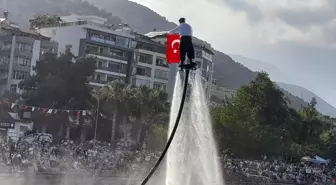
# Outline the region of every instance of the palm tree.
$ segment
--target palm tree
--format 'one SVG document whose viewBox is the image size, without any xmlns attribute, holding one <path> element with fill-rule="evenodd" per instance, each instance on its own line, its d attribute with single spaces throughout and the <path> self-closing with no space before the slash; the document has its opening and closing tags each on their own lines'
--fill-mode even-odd
<svg viewBox="0 0 336 185">
<path fill-rule="evenodd" d="M 95 99 L 97 104 L 96 107 L 96 114 L 94 134 L 94 144 L 96 144 L 97 134 L 98 123 L 100 110 L 100 103 L 102 96 L 102 88 L 96 88 L 92 90 L 91 95 L 94 99 L 94 101 Z"/>
<path fill-rule="evenodd" d="M 140 147 L 141 147 L 144 141 L 146 135 L 150 127 L 154 122 L 158 122 L 167 117 L 169 111 L 169 107 L 167 101 L 167 96 L 166 92 L 160 89 L 152 89 L 147 86 L 140 86 L 135 89 L 134 94 L 132 110 L 132 114 L 136 117 L 137 121 L 132 127 L 132 131 L 133 137 L 137 140 Z"/>
<path fill-rule="evenodd" d="M 115 80 L 115 81 L 110 82 L 104 86 L 103 86 L 101 90 L 102 94 L 102 100 L 103 98 L 106 102 L 108 106 L 105 106 L 105 109 L 107 109 L 107 111 L 113 110 L 112 115 L 111 142 L 115 141 L 116 137 L 116 125 L 117 127 L 116 121 L 118 113 L 121 113 L 123 109 L 124 110 L 125 110 L 127 106 L 127 102 L 126 101 L 130 98 L 131 94 L 130 88 L 124 82 L 119 80 Z"/>
</svg>

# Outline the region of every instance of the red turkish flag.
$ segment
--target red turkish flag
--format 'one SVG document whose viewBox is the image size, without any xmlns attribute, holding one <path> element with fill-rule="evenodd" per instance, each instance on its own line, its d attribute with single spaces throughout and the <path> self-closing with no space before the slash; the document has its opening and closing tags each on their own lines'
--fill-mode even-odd
<svg viewBox="0 0 336 185">
<path fill-rule="evenodd" d="M 168 34 L 167 39 L 166 53 L 166 57 L 168 64 L 177 63 L 177 64 L 180 63 L 180 35 L 178 34 Z"/>
</svg>

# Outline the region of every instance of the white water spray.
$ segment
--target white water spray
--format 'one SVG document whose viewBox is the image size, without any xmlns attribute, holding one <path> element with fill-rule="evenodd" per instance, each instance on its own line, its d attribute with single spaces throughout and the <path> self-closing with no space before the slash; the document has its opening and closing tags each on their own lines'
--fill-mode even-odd
<svg viewBox="0 0 336 185">
<path fill-rule="evenodd" d="M 217 151 L 213 137 L 211 121 L 203 86 L 201 81 L 201 77 L 197 71 L 194 79 L 192 80 L 191 97 L 191 101 L 185 103 L 185 107 L 174 139 L 168 152 L 167 160 L 166 185 L 224 185 L 221 169 L 219 164 Z M 175 121 L 180 104 L 182 95 L 182 81 L 180 76 L 178 73 L 176 80 L 170 118 L 169 136 L 174 126 Z"/>
</svg>

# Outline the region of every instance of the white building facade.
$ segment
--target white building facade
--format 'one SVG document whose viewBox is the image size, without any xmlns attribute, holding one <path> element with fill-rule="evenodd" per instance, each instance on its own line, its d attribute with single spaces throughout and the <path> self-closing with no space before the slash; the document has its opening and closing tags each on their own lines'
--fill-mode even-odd
<svg viewBox="0 0 336 185">
<path fill-rule="evenodd" d="M 34 74 L 33 69 L 36 64 L 36 61 L 39 60 L 43 52 L 48 51 L 52 52 L 56 52 L 58 47 L 56 42 L 51 41 L 51 39 L 47 37 L 42 36 L 34 31 L 24 31 L 20 29 L 18 25 L 10 22 L 6 19 L 1 19 L 0 22 L 0 95 L 7 91 L 11 93 L 22 93 L 18 86 L 21 81 L 27 79 L 30 75 Z"/>
<path fill-rule="evenodd" d="M 82 16 L 73 15 L 60 18 L 65 22 L 57 25 L 45 26 L 41 27 L 38 32 L 55 40 L 59 43 L 58 52 L 64 52 L 67 46 L 71 45 L 71 52 L 76 56 L 91 56 L 97 58 L 97 64 L 96 62 L 97 69 L 94 75 L 90 81 L 90 85 L 95 86 L 102 86 L 108 82 L 118 79 L 125 81 L 126 83 L 130 83 L 130 73 L 132 69 L 131 64 L 133 60 L 133 51 L 136 47 L 135 36 L 130 29 L 123 29 L 115 30 L 110 26 L 103 23 L 107 20 L 96 16 Z"/>
<path fill-rule="evenodd" d="M 58 52 L 64 52 L 67 46 L 71 44 L 71 51 L 76 56 L 92 56 L 97 58 L 97 68 L 94 75 L 90 81 L 90 85 L 95 86 L 102 86 L 108 82 L 118 79 L 135 86 L 146 85 L 152 88 L 158 88 L 167 89 L 169 74 L 170 69 L 165 59 L 165 47 L 164 45 L 154 41 L 147 37 L 133 32 L 130 28 L 124 27 L 120 29 L 115 29 L 108 25 L 104 24 L 106 19 L 94 16 L 82 16 L 73 15 L 60 18 L 65 22 L 58 25 L 53 25 L 43 26 L 37 31 L 43 35 L 50 37 L 59 43 Z"/>
<path fill-rule="evenodd" d="M 137 35 L 137 46 L 134 52 L 135 59 L 134 64 L 133 70 L 132 85 L 146 85 L 152 88 L 157 88 L 167 90 L 169 74 L 169 66 L 166 60 L 165 55 L 165 46 L 157 42 L 153 41 L 148 37 L 141 35 Z"/>
<path fill-rule="evenodd" d="M 105 24 L 106 19 L 94 16 L 84 16 L 73 15 L 60 18 L 65 22 L 55 25 L 49 25 L 43 26 L 37 31 L 43 35 L 49 37 L 58 42 L 58 52 L 64 52 L 67 46 L 71 45 L 71 51 L 76 56 L 92 56 L 97 58 L 97 68 L 94 75 L 90 81 L 90 85 L 95 86 L 102 86 L 108 82 L 118 79 L 123 80 L 128 84 L 137 86 L 142 85 L 146 85 L 152 88 L 161 88 L 166 90 L 170 99 L 173 93 L 175 78 L 178 68 L 176 64 L 167 64 L 165 53 L 166 53 L 166 37 L 162 34 L 156 34 L 150 33 L 145 35 L 141 35 L 134 32 L 128 27 L 123 27 L 120 29 L 115 29 L 111 26 Z M 202 74 L 207 96 L 210 97 L 213 66 L 212 58 L 213 52 L 210 45 L 197 39 L 194 39 L 196 61 Z"/>
</svg>

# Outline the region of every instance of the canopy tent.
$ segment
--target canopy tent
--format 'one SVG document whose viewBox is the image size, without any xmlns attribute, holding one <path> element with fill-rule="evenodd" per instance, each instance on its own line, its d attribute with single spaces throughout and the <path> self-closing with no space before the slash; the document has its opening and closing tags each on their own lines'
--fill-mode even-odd
<svg viewBox="0 0 336 185">
<path fill-rule="evenodd" d="M 306 156 L 305 156 L 301 158 L 302 161 L 315 163 L 316 164 L 325 164 L 327 165 L 330 161 L 331 160 L 327 160 L 322 158 L 318 156 L 316 156 L 313 158 Z"/>
</svg>

